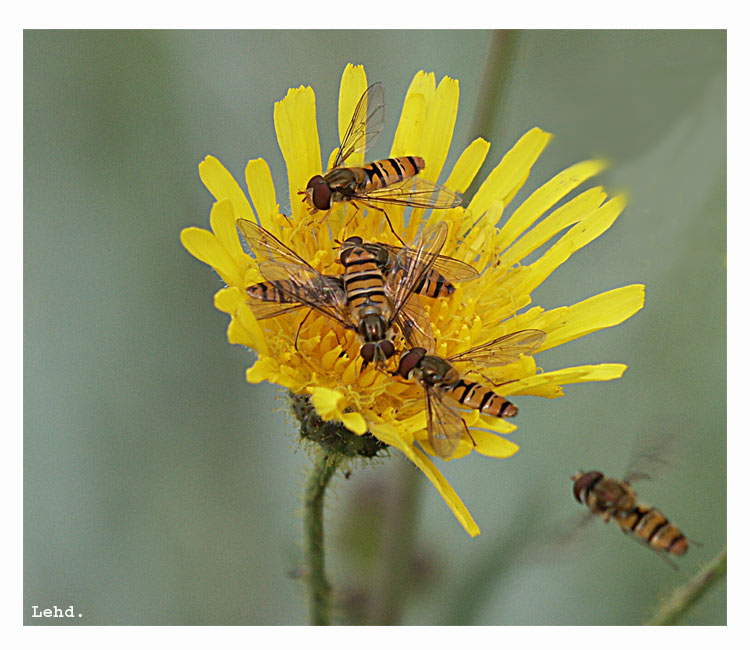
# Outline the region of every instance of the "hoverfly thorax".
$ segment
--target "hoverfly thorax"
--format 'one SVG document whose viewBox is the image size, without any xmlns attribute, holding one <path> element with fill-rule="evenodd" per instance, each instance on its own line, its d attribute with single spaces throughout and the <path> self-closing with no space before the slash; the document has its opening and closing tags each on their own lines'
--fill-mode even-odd
<svg viewBox="0 0 750 650">
<path fill-rule="evenodd" d="M 425 355 L 414 370 L 413 375 L 421 384 L 431 386 L 452 385 L 459 379 L 459 375 L 455 368 L 446 360 L 436 356 L 430 355 Z"/>
</svg>

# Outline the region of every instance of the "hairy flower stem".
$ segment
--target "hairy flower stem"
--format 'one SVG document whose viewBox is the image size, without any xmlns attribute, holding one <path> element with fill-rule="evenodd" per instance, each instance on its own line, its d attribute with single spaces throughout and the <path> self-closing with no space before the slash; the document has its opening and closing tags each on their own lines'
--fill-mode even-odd
<svg viewBox="0 0 750 650">
<path fill-rule="evenodd" d="M 711 561 L 705 568 L 685 585 L 677 589 L 669 600 L 661 608 L 651 620 L 646 623 L 650 625 L 675 625 L 709 589 L 718 581 L 726 576 L 727 564 L 727 551 L 726 546 L 718 556 Z"/>
<path fill-rule="evenodd" d="M 315 625 L 330 625 L 330 602 L 331 588 L 325 575 L 323 528 L 323 505 L 325 490 L 341 460 L 341 456 L 335 455 L 320 454 L 317 458 L 309 478 L 306 491 L 304 515 L 306 558 L 309 572 L 308 585 L 309 590 L 311 623 Z"/>
</svg>

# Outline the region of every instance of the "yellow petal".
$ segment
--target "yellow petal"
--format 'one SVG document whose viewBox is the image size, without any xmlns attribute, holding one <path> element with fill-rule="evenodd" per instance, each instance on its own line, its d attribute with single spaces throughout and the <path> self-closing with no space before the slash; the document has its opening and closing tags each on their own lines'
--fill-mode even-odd
<svg viewBox="0 0 750 650">
<path fill-rule="evenodd" d="M 533 128 L 520 139 L 488 176 L 477 192 L 469 205 L 468 209 L 476 216 L 483 214 L 493 202 L 499 200 L 506 206 L 517 190 L 525 181 L 532 167 L 552 136 L 538 128 Z"/>
<path fill-rule="evenodd" d="M 518 445 L 500 436 L 481 430 L 474 429 L 470 432 L 476 444 L 476 451 L 482 455 L 498 458 L 506 458 L 515 454 L 519 449 Z"/>
<path fill-rule="evenodd" d="M 585 181 L 602 170 L 607 165 L 602 160 L 591 160 L 576 164 L 562 171 L 532 193 L 510 217 L 501 230 L 499 236 L 497 245 L 502 250 L 512 243 L 546 211 L 571 191 Z"/>
<path fill-rule="evenodd" d="M 427 477 L 443 498 L 455 516 L 469 534 L 473 537 L 479 534 L 480 530 L 461 500 L 450 485 L 428 457 L 414 446 L 405 442 L 394 427 L 387 424 L 373 425 L 371 430 L 382 441 L 398 449 L 412 461 Z"/>
<path fill-rule="evenodd" d="M 568 307 L 563 307 L 544 312 L 527 322 L 523 321 L 523 327 L 539 328 L 547 333 L 545 340 L 537 352 L 554 347 L 601 329 L 617 325 L 629 318 L 643 307 L 645 299 L 645 285 L 635 284 L 611 290 L 597 295 Z"/>
<path fill-rule="evenodd" d="M 228 170 L 214 156 L 207 156 L 199 165 L 199 175 L 205 186 L 218 201 L 225 199 L 231 200 L 234 212 L 234 218 L 252 219 L 252 211 L 249 203 L 244 193 Z"/>
<path fill-rule="evenodd" d="M 342 75 L 339 96 L 338 119 L 339 142 L 342 142 L 350 123 L 357 104 L 367 89 L 367 79 L 363 65 L 354 66 L 349 62 Z M 345 163 L 349 166 L 361 166 L 365 163 L 364 152 L 351 154 Z"/>
<path fill-rule="evenodd" d="M 257 214 L 260 225 L 277 236 L 280 235 L 274 218 L 278 211 L 273 181 L 269 167 L 265 160 L 258 158 L 248 162 L 245 171 L 245 175 L 249 193 Z"/>
<path fill-rule="evenodd" d="M 249 383 L 259 383 L 267 380 L 271 382 L 275 382 L 278 375 L 279 367 L 277 361 L 271 357 L 265 356 L 260 356 L 256 361 L 254 365 L 246 371 L 246 381 Z"/>
<path fill-rule="evenodd" d="M 274 121 L 278 141 L 286 163 L 289 183 L 289 194 L 292 200 L 293 213 L 295 220 L 301 219 L 307 211 L 297 193 L 305 188 L 311 177 L 321 173 L 321 157 L 316 118 L 315 97 L 313 90 L 307 86 L 294 89 L 290 89 L 284 99 L 276 103 L 274 109 Z"/>
<path fill-rule="evenodd" d="M 220 311 L 230 314 L 234 314 L 236 311 L 240 303 L 244 301 L 244 296 L 238 287 L 231 286 L 220 290 L 214 295 L 214 306 Z"/>
<path fill-rule="evenodd" d="M 353 432 L 358 435 L 362 435 L 367 432 L 367 425 L 363 416 L 359 413 L 343 413 L 340 418 L 341 422 L 348 430 Z"/>
<path fill-rule="evenodd" d="M 344 399 L 344 395 L 338 391 L 324 387 L 314 386 L 307 389 L 311 396 L 312 403 L 318 415 L 325 420 L 330 420 L 336 418 L 340 412 L 340 405 Z"/>
<path fill-rule="evenodd" d="M 454 168 L 449 178 L 445 184 L 448 188 L 462 193 L 466 191 L 481 167 L 485 159 L 490 147 L 490 143 L 481 138 L 477 138 L 464 150 Z"/>
<path fill-rule="evenodd" d="M 600 235 L 610 227 L 621 213 L 625 206 L 625 196 L 617 196 L 604 204 L 573 227 L 560 238 L 543 256 L 529 267 L 530 273 L 521 290 L 525 292 L 530 292 L 539 285 L 557 268 L 570 257 L 573 253 L 582 248 Z"/>
<path fill-rule="evenodd" d="M 181 243 L 193 256 L 212 267 L 219 274 L 226 284 L 238 286 L 242 281 L 242 271 L 233 257 L 219 241 L 212 232 L 198 228 L 190 227 L 182 230 L 180 234 Z"/>
<path fill-rule="evenodd" d="M 238 323 L 248 332 L 250 343 L 242 343 L 248 345 L 254 349 L 260 354 L 269 354 L 264 332 L 255 318 L 252 311 L 247 304 L 243 302 L 238 305 L 236 314 Z"/>
<path fill-rule="evenodd" d="M 391 151 L 389 156 L 419 155 L 420 146 L 428 109 L 428 103 L 425 93 L 424 78 L 419 72 L 413 81 L 405 99 Z"/>
<path fill-rule="evenodd" d="M 606 193 L 599 188 L 592 188 L 579 195 L 556 210 L 533 229 L 517 240 L 513 244 L 500 258 L 501 263 L 507 266 L 512 266 L 544 244 L 564 229 L 586 218 L 603 203 L 606 198 Z"/>
<path fill-rule="evenodd" d="M 539 374 L 503 386 L 503 391 L 508 395 L 536 394 L 533 390 L 539 386 L 578 383 L 596 381 L 607 381 L 620 378 L 627 368 L 626 364 L 610 363 L 579 366 Z"/>
<path fill-rule="evenodd" d="M 230 199 L 217 200 L 212 207 L 210 217 L 211 228 L 219 241 L 226 250 L 242 268 L 245 254 L 240 243 L 237 230 L 233 204 Z"/>
<path fill-rule="evenodd" d="M 457 80 L 445 76 L 441 81 L 428 108 L 424 130 L 426 136 L 421 151 L 415 150 L 416 154 L 422 156 L 425 160 L 425 168 L 419 175 L 435 183 L 437 181 L 445 161 L 452 139 L 458 109 L 459 97 L 459 84 Z"/>
</svg>

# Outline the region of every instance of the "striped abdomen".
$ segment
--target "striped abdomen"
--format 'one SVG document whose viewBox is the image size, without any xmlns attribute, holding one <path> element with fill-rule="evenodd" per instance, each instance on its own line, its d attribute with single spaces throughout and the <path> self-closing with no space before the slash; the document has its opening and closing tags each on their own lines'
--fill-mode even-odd
<svg viewBox="0 0 750 650">
<path fill-rule="evenodd" d="M 424 159 L 417 156 L 401 156 L 372 162 L 360 168 L 351 168 L 357 176 L 357 183 L 360 188 L 359 192 L 367 192 L 392 185 L 415 176 L 425 167 Z"/>
<path fill-rule="evenodd" d="M 286 303 L 293 303 L 300 302 L 299 291 L 293 282 L 289 280 L 276 280 L 261 282 L 247 287 L 245 291 L 250 297 L 267 302 Z"/>
<path fill-rule="evenodd" d="M 505 398 L 476 382 L 468 382 L 463 379 L 460 379 L 448 387 L 447 393 L 450 397 L 468 408 L 475 409 L 485 414 L 501 418 L 512 417 L 517 414 L 517 407 Z"/>
<path fill-rule="evenodd" d="M 599 515 L 607 522 L 612 517 L 625 533 L 634 535 L 653 548 L 677 555 L 684 555 L 688 548 L 688 542 L 682 534 L 659 510 L 637 502 L 636 495 L 628 482 L 610 478 L 597 471 L 581 472 L 572 477 L 574 481 L 573 491 L 576 499 L 589 507 L 592 512 Z"/>
<path fill-rule="evenodd" d="M 670 523 L 664 515 L 657 509 L 640 504 L 636 504 L 633 508 L 627 511 L 615 512 L 614 516 L 615 520 L 624 532 L 634 534 L 652 547 L 677 555 L 684 555 L 689 547 L 687 541 L 677 527 Z"/>
<path fill-rule="evenodd" d="M 372 254 L 361 246 L 351 246 L 341 253 L 341 261 L 344 267 L 344 287 L 349 305 L 352 313 L 357 313 L 364 305 L 376 305 L 384 309 L 388 306 L 385 293 L 385 280 L 382 272 Z"/>
<path fill-rule="evenodd" d="M 455 291 L 455 286 L 440 273 L 434 269 L 430 269 L 428 273 L 419 283 L 415 288 L 414 293 L 432 298 L 445 297 L 452 295 Z M 397 281 L 400 282 L 405 269 L 399 268 L 392 272 Z"/>
</svg>

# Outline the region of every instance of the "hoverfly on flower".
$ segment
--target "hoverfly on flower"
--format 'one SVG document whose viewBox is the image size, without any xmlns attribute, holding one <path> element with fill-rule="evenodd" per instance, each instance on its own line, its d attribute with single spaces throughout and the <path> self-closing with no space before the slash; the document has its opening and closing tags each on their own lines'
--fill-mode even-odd
<svg viewBox="0 0 750 650">
<path fill-rule="evenodd" d="M 249 220 L 239 219 L 237 225 L 258 259 L 258 268 L 267 281 L 246 287 L 247 302 L 258 320 L 274 317 L 304 307 L 317 311 L 347 329 L 355 331 L 361 342 L 360 355 L 366 363 L 383 362 L 395 354 L 393 325 L 397 326 L 410 346 L 428 345 L 431 340 L 431 327 L 421 303 L 413 298 L 418 288 L 427 289 L 431 288 L 430 274 L 447 236 L 447 226 L 442 221 L 421 235 L 413 247 L 400 249 L 390 266 L 396 271 L 385 275 L 372 251 L 363 245 L 361 238 L 353 237 L 343 243 L 338 259 L 345 268 L 342 277 L 323 275 L 269 232 Z M 444 258 L 442 264 L 450 269 Z"/>
<path fill-rule="evenodd" d="M 394 229 L 387 212 L 372 203 L 393 204 L 418 208 L 454 208 L 462 204 L 461 194 L 417 176 L 425 166 L 425 160 L 418 156 L 401 156 L 375 161 L 360 167 L 345 167 L 345 162 L 353 153 L 366 153 L 377 140 L 383 128 L 385 111 L 383 85 L 376 82 L 368 88 L 359 100 L 340 145 L 332 167 L 323 175 L 315 175 L 309 180 L 306 189 L 298 192 L 309 205 L 310 214 L 330 210 L 335 202 L 353 202 L 355 206 L 359 203 L 383 213 L 393 234 L 402 241 Z"/>
<path fill-rule="evenodd" d="M 429 442 L 434 452 L 443 459 L 450 458 L 456 449 L 465 431 L 471 437 L 462 416 L 451 406 L 450 401 L 498 418 L 514 417 L 519 409 L 510 401 L 477 382 L 466 381 L 453 363 L 469 362 L 478 367 L 489 367 L 506 365 L 520 359 L 521 355 L 531 353 L 541 345 L 546 335 L 542 330 L 528 329 L 506 335 L 446 358 L 428 354 L 426 348 L 414 348 L 403 353 L 398 368 L 394 374 L 417 382 L 424 390 L 428 437 Z"/>
</svg>

